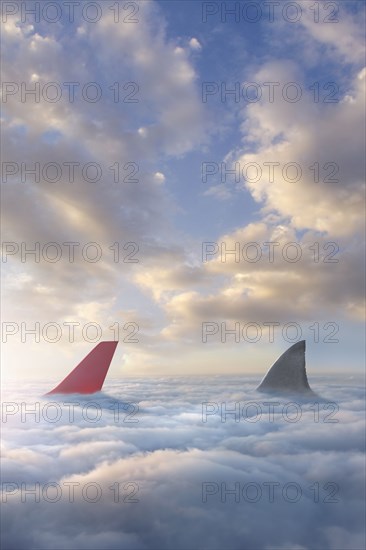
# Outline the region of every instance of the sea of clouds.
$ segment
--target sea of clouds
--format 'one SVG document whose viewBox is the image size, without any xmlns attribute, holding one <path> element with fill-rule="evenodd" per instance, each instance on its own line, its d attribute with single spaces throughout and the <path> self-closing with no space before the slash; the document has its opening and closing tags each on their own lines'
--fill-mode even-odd
<svg viewBox="0 0 366 550">
<path fill-rule="evenodd" d="M 291 396 L 266 396 L 255 391 L 258 380 L 252 377 L 210 377 L 135 379 L 108 381 L 103 392 L 89 396 L 40 396 L 49 389 L 42 384 L 7 387 L 2 406 L 3 448 L 2 484 L 2 546 L 4 550 L 55 549 L 218 550 L 224 548 L 228 550 L 360 550 L 364 548 L 364 465 L 365 402 L 363 386 L 354 379 L 316 379 L 312 386 L 321 398 L 309 401 Z"/>
</svg>

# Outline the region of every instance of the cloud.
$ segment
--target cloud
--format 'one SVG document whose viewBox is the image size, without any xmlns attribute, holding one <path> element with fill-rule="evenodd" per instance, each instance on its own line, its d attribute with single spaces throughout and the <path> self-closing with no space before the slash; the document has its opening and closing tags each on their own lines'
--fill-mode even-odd
<svg viewBox="0 0 366 550">
<path fill-rule="evenodd" d="M 200 43 L 197 39 L 198 38 L 192 37 L 189 42 L 189 45 L 192 50 L 194 50 L 198 51 L 202 49 L 202 45 Z"/>
<path fill-rule="evenodd" d="M 154 181 L 155 179 L 156 183 L 161 184 L 165 182 L 165 176 L 164 174 L 160 172 L 156 172 L 154 175 Z"/>
<path fill-rule="evenodd" d="M 243 112 L 242 130 L 246 138 L 256 144 L 254 152 L 247 152 L 235 157 L 242 170 L 249 166 L 259 165 L 259 175 L 248 174 L 245 185 L 256 201 L 264 204 L 264 211 L 275 211 L 297 229 L 312 229 L 335 236 L 350 235 L 356 231 L 361 231 L 363 226 L 362 204 L 364 163 L 357 153 L 359 145 L 363 139 L 362 115 L 364 106 L 365 70 L 357 73 L 349 84 L 349 88 L 339 103 L 329 104 L 325 109 L 310 99 L 304 101 L 300 108 L 299 104 L 286 101 L 279 92 L 275 103 L 264 101 L 249 105 Z M 270 62 L 257 72 L 256 81 L 279 81 L 279 89 L 288 82 L 300 82 L 290 63 L 282 62 Z M 323 173 L 319 176 L 313 172 L 315 160 Z M 295 165 L 292 172 L 285 167 L 290 164 Z M 344 149 L 344 139 L 350 144 Z M 271 162 L 273 167 L 272 173 L 268 170 Z"/>
<path fill-rule="evenodd" d="M 8 16 L 4 36 L 3 80 L 19 86 L 19 93 L 8 96 L 4 105 L 3 137 L 4 141 L 3 159 L 17 164 L 17 174 L 8 178 L 2 189 L 4 223 L 7 228 L 3 238 L 19 247 L 19 251 L 4 264 L 6 298 L 5 309 L 15 322 L 34 322 L 35 310 L 38 322 L 63 322 L 71 319 L 76 322 L 93 321 L 108 327 L 121 296 L 127 294 L 136 264 L 124 261 L 132 251 L 129 242 L 138 250 L 134 256 L 140 263 L 154 256 L 157 263 L 162 241 L 171 259 L 175 254 L 175 232 L 170 213 L 174 210 L 173 201 L 164 186 L 165 176 L 161 169 L 161 159 L 185 154 L 205 140 L 203 107 L 197 90 L 195 70 L 186 52 L 176 55 L 176 42 L 167 38 L 165 18 L 154 2 L 139 6 L 139 24 L 115 25 L 112 10 L 106 10 L 100 22 L 95 25 L 77 20 L 62 34 L 62 25 L 22 24 L 16 16 Z M 42 247 L 51 241 L 62 248 L 62 257 L 55 263 L 44 258 Z M 95 83 L 101 89 L 101 99 L 96 103 L 86 101 L 83 94 L 87 83 Z M 94 241 L 102 254 L 99 261 L 90 261 L 82 254 L 83 246 Z M 101 177 L 93 184 L 82 170 L 90 163 L 99 168 Z M 59 101 L 48 101 L 47 91 L 49 83 L 54 83 L 62 93 Z M 32 169 L 39 164 L 39 181 L 29 174 L 21 184 L 22 166 Z M 30 94 L 21 102 L 21 88 L 34 89 L 38 86 L 40 91 L 39 102 Z M 30 254 L 20 257 L 21 242 L 28 250 L 40 245 L 40 259 Z M 66 243 L 76 243 L 75 260 L 71 262 Z M 71 101 L 67 82 L 75 82 L 75 100 Z M 55 166 L 62 170 L 58 181 L 50 182 L 55 175 Z M 47 174 L 43 168 L 50 163 L 54 165 Z M 115 243 L 119 243 L 119 255 L 116 262 Z M 136 103 L 128 103 L 129 96 L 137 98 Z M 68 164 L 75 163 L 71 177 Z M 118 84 L 118 98 L 112 86 Z M 90 173 L 92 179 L 96 173 L 93 167 Z M 98 51 L 97 63 L 94 55 Z"/>
<path fill-rule="evenodd" d="M 336 241 L 315 231 L 306 231 L 300 239 L 295 229 L 268 221 L 249 224 L 231 233 L 219 236 L 216 241 L 201 244 L 206 261 L 198 265 L 183 264 L 183 258 L 177 258 L 174 267 L 154 268 L 136 273 L 136 282 L 149 292 L 153 298 L 166 314 L 166 324 L 162 332 L 163 337 L 172 341 L 184 338 L 192 344 L 201 342 L 203 322 L 226 322 L 228 327 L 233 328 L 234 322 L 259 324 L 265 332 L 263 323 L 276 322 L 282 326 L 293 319 L 303 328 L 303 335 L 308 334 L 306 327 L 315 319 L 327 322 L 336 318 L 339 326 L 349 321 L 357 324 L 363 314 L 363 267 L 357 240 L 341 239 Z M 346 289 L 344 285 L 345 280 L 350 281 Z M 338 311 L 342 303 L 342 316 Z"/>
<path fill-rule="evenodd" d="M 307 34 L 311 29 L 320 44 L 332 45 L 332 54 L 342 63 L 351 63 L 352 67 L 347 73 L 348 78 L 337 91 L 336 102 L 324 103 L 323 97 L 317 102 L 308 90 L 306 70 L 292 59 L 267 59 L 259 65 L 251 80 L 258 83 L 276 83 L 273 89 L 274 100 L 269 102 L 267 92 L 259 101 L 247 104 L 240 112 L 242 143 L 225 156 L 224 164 L 228 170 L 237 167 L 240 173 L 240 184 L 260 206 L 256 222 L 246 223 L 214 239 L 207 250 L 215 253 L 208 254 L 206 263 L 195 269 L 196 276 L 201 270 L 207 283 L 203 290 L 187 284 L 183 290 L 176 277 L 177 265 L 164 273 L 164 280 L 176 281 L 175 291 L 169 283 L 170 294 L 161 292 L 161 279 L 152 272 L 143 283 L 165 310 L 169 322 L 162 333 L 169 338 L 190 338 L 193 344 L 203 321 L 230 320 L 244 322 L 275 319 L 284 323 L 286 319 L 309 320 L 326 316 L 358 322 L 363 317 L 364 303 L 363 281 L 364 277 L 363 254 L 358 243 L 364 242 L 364 157 L 359 155 L 360 145 L 364 143 L 365 69 L 360 66 L 362 43 L 359 24 L 351 14 L 343 13 L 340 25 L 310 25 L 309 12 L 304 18 L 306 33 L 300 35 L 309 48 L 314 37 Z M 204 194 L 222 199 L 232 198 L 236 192 L 238 200 L 244 199 L 229 181 L 210 187 Z M 287 83 L 295 83 L 301 96 L 299 102 L 288 101 L 284 92 Z M 310 252 L 315 245 L 324 251 L 339 250 L 332 258 L 323 255 L 319 263 Z M 302 257 L 294 262 L 287 259 L 286 250 L 294 242 Z M 352 38 L 336 41 L 339 28 L 353 28 Z M 268 243 L 275 243 L 275 260 L 269 261 Z M 258 260 L 252 260 L 259 250 Z"/>
<path fill-rule="evenodd" d="M 3 482 L 25 483 L 28 489 L 37 481 L 42 489 L 51 481 L 61 487 L 61 497 L 56 503 L 46 502 L 57 494 L 52 486 L 38 504 L 30 493 L 22 503 L 20 491 L 8 496 L 3 508 L 4 528 L 2 532 L 4 548 L 85 548 L 188 549 L 203 547 L 208 549 L 249 547 L 271 549 L 335 550 L 339 547 L 338 534 L 345 549 L 363 549 L 363 512 L 364 500 L 362 479 L 364 418 L 363 392 L 358 385 L 346 385 L 343 379 L 330 381 L 313 380 L 312 386 L 327 399 L 319 403 L 319 423 L 313 403 L 291 399 L 302 413 L 298 422 L 289 422 L 284 411 L 289 399 L 263 397 L 254 391 L 256 380 L 248 380 L 243 377 L 216 377 L 211 379 L 190 378 L 131 379 L 122 383 L 107 382 L 105 393 L 93 396 L 94 408 L 81 395 L 74 405 L 74 422 L 69 421 L 70 403 L 57 402 L 62 415 L 56 423 L 48 422 L 53 412 L 45 400 L 40 401 L 40 423 L 30 413 L 22 424 L 20 414 L 10 415 L 5 424 Z M 25 402 L 30 410 L 43 388 L 35 386 L 8 390 L 4 402 Z M 126 412 L 115 418 L 116 403 L 138 403 L 137 423 L 126 422 Z M 246 407 L 250 402 L 258 402 L 263 416 L 254 423 L 255 413 Z M 329 423 L 331 409 L 323 407 L 328 402 L 337 402 L 340 410 L 331 417 L 337 423 Z M 120 482 L 120 502 L 114 502 L 112 485 Z M 95 413 L 95 403 L 103 413 L 97 422 L 88 421 Z M 241 496 L 223 492 L 221 484 L 230 491 L 239 486 Z M 220 410 L 234 411 L 237 402 L 240 416 L 229 413 L 225 418 Z M 75 486 L 74 502 L 70 502 L 67 487 Z M 268 486 L 276 483 L 273 501 L 269 497 Z M 102 493 L 98 502 L 90 502 L 96 495 L 96 483 Z M 136 491 L 137 502 L 122 501 Z M 215 411 L 202 422 L 202 410 Z M 252 502 L 259 487 L 263 494 L 256 502 Z M 274 416 L 270 417 L 268 401 L 273 403 Z M 203 402 L 209 402 L 212 408 L 202 409 Z M 298 502 L 289 502 L 298 495 Z M 83 492 L 89 483 L 88 493 Z"/>
<path fill-rule="evenodd" d="M 362 37 L 362 28 L 359 22 L 359 17 L 363 18 L 364 12 L 364 6 L 359 5 L 354 13 L 354 7 L 344 2 L 340 4 L 329 5 L 324 1 L 319 4 L 319 13 L 323 13 L 317 18 L 309 9 L 305 0 L 300 0 L 299 4 L 303 7 L 303 17 L 300 19 L 309 38 L 315 40 L 319 48 L 320 53 L 320 46 L 325 46 L 326 55 L 333 57 L 335 53 L 344 62 L 355 64 L 360 64 L 364 63 L 365 55 L 365 49 Z M 336 23 L 332 24 L 328 23 L 330 19 L 337 19 Z M 314 17 L 317 22 L 314 25 Z M 356 10 L 360 10 L 359 15 Z"/>
</svg>

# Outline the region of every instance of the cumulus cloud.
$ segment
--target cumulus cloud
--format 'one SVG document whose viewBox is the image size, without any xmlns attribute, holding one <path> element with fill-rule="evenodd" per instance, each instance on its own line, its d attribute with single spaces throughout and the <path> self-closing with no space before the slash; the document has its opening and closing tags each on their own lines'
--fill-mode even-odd
<svg viewBox="0 0 366 550">
<path fill-rule="evenodd" d="M 359 322 L 363 315 L 363 262 L 359 252 L 358 240 L 333 240 L 330 236 L 307 230 L 300 239 L 295 229 L 282 224 L 273 223 L 269 221 L 250 224 L 231 233 L 219 236 L 216 241 L 203 243 L 204 264 L 191 266 L 181 260 L 177 265 L 136 273 L 135 282 L 148 292 L 165 312 L 167 322 L 162 334 L 168 340 L 184 339 L 188 342 L 197 344 L 201 342 L 202 324 L 208 322 L 226 322 L 228 328 L 233 329 L 235 323 L 259 323 L 263 328 L 263 323 L 276 322 L 283 326 L 290 320 L 296 320 L 303 328 L 303 335 L 311 336 L 307 328 L 314 319 L 328 321 L 336 318 L 340 327 L 342 322 Z M 342 317 L 338 312 L 342 303 Z M 345 279 L 349 282 L 345 288 Z"/>
<path fill-rule="evenodd" d="M 37 311 L 37 322 L 93 321 L 108 328 L 121 294 L 125 295 L 137 264 L 125 260 L 130 253 L 140 262 L 154 256 L 157 263 L 162 242 L 170 258 L 174 258 L 176 247 L 173 243 L 175 233 L 170 214 L 173 209 L 172 197 L 164 189 L 165 176 L 160 168 L 162 159 L 183 155 L 206 139 L 204 131 L 204 112 L 195 81 L 195 70 L 186 52 L 176 55 L 174 41 L 168 39 L 163 15 L 154 2 L 139 5 L 139 24 L 115 25 L 112 10 L 107 10 L 98 24 L 94 25 L 78 19 L 62 34 L 62 25 L 21 24 L 19 15 L 8 16 L 4 31 L 3 80 L 18 87 L 18 93 L 4 97 L 3 159 L 17 165 L 16 174 L 7 177 L 2 189 L 4 224 L 3 240 L 20 248 L 4 262 L 6 301 L 3 305 L 13 321 L 32 322 Z M 83 87 L 92 81 L 101 89 L 100 101 L 93 103 L 83 99 Z M 43 256 L 43 246 L 50 241 L 61 247 L 62 257 L 54 263 Z M 95 242 L 101 255 L 99 261 L 89 261 L 82 253 L 84 244 Z M 93 184 L 81 169 L 89 163 L 99 167 L 101 177 Z M 62 93 L 59 101 L 48 101 L 47 88 L 53 82 Z M 40 168 L 40 178 L 28 174 L 22 184 L 22 166 L 33 169 L 37 162 Z M 39 101 L 30 93 L 21 101 L 21 86 L 28 90 L 40 88 Z M 21 242 L 27 250 L 40 246 L 40 259 L 30 253 L 21 256 Z M 67 83 L 75 82 L 75 99 L 71 101 Z M 68 244 L 76 242 L 75 257 L 71 262 Z M 55 173 L 55 165 L 63 170 L 52 184 Z M 49 162 L 54 165 L 46 175 L 42 170 Z M 75 162 L 72 177 L 67 165 Z M 119 243 L 119 253 L 117 258 L 114 243 Z M 97 174 L 92 167 L 91 179 Z M 97 64 L 94 54 L 98 50 Z"/>
<path fill-rule="evenodd" d="M 152 272 L 144 280 L 137 278 L 163 306 L 169 322 L 162 333 L 169 338 L 189 337 L 194 342 L 201 323 L 208 320 L 261 321 L 296 319 L 300 321 L 334 316 L 356 322 L 364 317 L 364 277 L 363 254 L 359 244 L 364 242 L 364 157 L 360 152 L 364 138 L 365 70 L 362 65 L 363 42 L 360 36 L 361 28 L 356 18 L 342 3 L 342 16 L 338 24 L 314 24 L 312 11 L 304 8 L 300 26 L 290 31 L 290 40 L 297 39 L 314 54 L 311 61 L 307 57 L 303 66 L 291 58 L 266 56 L 250 79 L 262 86 L 263 95 L 260 100 L 238 107 L 242 140 L 223 160 L 227 170 L 237 170 L 240 174 L 240 184 L 232 185 L 227 181 L 210 187 L 203 195 L 225 200 L 235 198 L 242 200 L 237 185 L 242 186 L 259 205 L 258 222 L 244 224 L 208 243 L 206 263 L 195 269 L 196 277 L 201 270 L 207 283 L 203 290 L 186 285 L 185 289 L 180 288 L 177 265 L 165 272 L 163 280 L 176 281 L 175 292 L 162 293 L 160 271 Z M 330 83 L 327 93 L 336 89 L 336 99 L 325 104 L 323 96 L 316 101 L 308 88 L 308 68 L 322 63 L 320 51 L 329 63 L 336 58 L 344 70 L 347 65 L 341 88 L 336 82 Z M 301 254 L 296 262 L 283 255 L 290 243 L 295 243 Z M 293 83 L 301 96 L 295 101 L 283 91 L 288 83 Z M 309 251 L 317 245 L 324 251 L 319 263 Z M 275 243 L 273 262 L 269 260 L 269 243 Z M 268 83 L 273 83 L 273 98 L 269 100 Z M 282 27 L 273 25 L 273 35 L 277 37 Z M 325 256 L 332 248 L 339 251 L 331 258 Z M 337 39 L 340 29 L 348 30 L 341 39 Z M 192 268 L 183 264 L 181 268 L 188 273 Z"/>
<path fill-rule="evenodd" d="M 198 51 L 202 49 L 202 45 L 200 43 L 197 39 L 198 38 L 192 37 L 189 42 L 189 45 L 192 50 L 198 50 Z"/>
<path fill-rule="evenodd" d="M 164 174 L 160 172 L 156 172 L 154 175 L 154 180 L 159 184 L 161 184 L 165 182 L 165 176 Z"/>
<path fill-rule="evenodd" d="M 300 0 L 299 5 L 301 5 L 303 10 L 303 16 L 301 21 L 308 38 L 314 39 L 316 45 L 319 49 L 319 56 L 322 48 L 324 53 L 331 58 L 336 53 L 343 62 L 354 64 L 363 64 L 365 57 L 365 48 L 362 37 L 362 29 L 359 23 L 359 17 L 364 17 L 364 6 L 360 5 L 356 7 L 356 11 L 354 11 L 355 6 L 348 6 L 344 1 L 339 4 L 329 5 L 324 1 L 318 4 L 323 11 L 322 15 L 315 19 L 318 23 L 314 24 L 314 15 L 308 8 L 306 0 Z M 336 24 L 328 24 L 332 19 L 337 21 Z M 328 11 L 327 12 L 327 8 L 332 8 Z"/>
<path fill-rule="evenodd" d="M 243 169 L 247 166 L 259 165 L 261 171 L 258 175 L 248 174 L 245 184 L 256 201 L 264 204 L 264 211 L 275 211 L 285 218 L 296 228 L 301 230 L 309 228 L 330 234 L 335 237 L 352 234 L 363 229 L 363 218 L 362 209 L 364 161 L 358 154 L 359 145 L 363 139 L 363 118 L 365 86 L 365 70 L 355 74 L 345 95 L 337 103 L 329 104 L 325 109 L 310 98 L 302 106 L 288 101 L 279 93 L 276 102 L 272 104 L 267 100 L 250 105 L 243 113 L 242 130 L 248 140 L 256 142 L 255 152 L 247 152 L 235 158 Z M 293 64 L 284 62 L 270 62 L 260 69 L 256 76 L 257 82 L 270 81 L 279 83 L 279 89 L 288 82 L 299 82 L 298 69 L 294 70 Z M 323 173 L 319 177 L 314 174 L 314 162 L 315 158 Z M 297 163 L 296 173 L 284 170 L 285 165 Z M 273 171 L 264 169 L 272 163 Z M 349 147 L 344 148 L 344 139 L 349 143 Z"/>
</svg>

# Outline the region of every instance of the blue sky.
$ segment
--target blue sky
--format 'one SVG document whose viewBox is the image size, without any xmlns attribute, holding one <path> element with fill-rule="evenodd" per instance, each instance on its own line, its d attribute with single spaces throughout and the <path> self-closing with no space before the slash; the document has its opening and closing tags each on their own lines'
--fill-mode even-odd
<svg viewBox="0 0 366 550">
<path fill-rule="evenodd" d="M 87 352 L 93 344 L 77 329 L 76 341 L 71 345 L 63 323 L 95 324 L 102 328 L 103 339 L 111 339 L 110 325 L 132 322 L 139 326 L 139 343 L 123 345 L 114 375 L 262 373 L 291 342 L 280 333 L 271 344 L 265 334 L 257 343 L 220 341 L 220 336 L 202 344 L 202 322 L 227 323 L 228 328 L 254 323 L 298 323 L 307 342 L 309 373 L 360 370 L 363 364 L 363 280 L 364 78 L 364 3 L 338 2 L 337 22 L 324 22 L 333 6 L 305 1 L 295 3 L 300 12 L 299 22 L 291 23 L 283 15 L 284 1 L 269 23 L 265 3 L 253 3 L 263 11 L 258 23 L 243 20 L 243 3 L 226 2 L 226 8 L 237 4 L 241 19 L 223 18 L 225 3 L 166 1 L 132 2 L 138 14 L 136 23 L 113 22 L 112 2 L 100 2 L 101 20 L 92 24 L 81 17 L 87 1 L 75 8 L 75 22 L 71 22 L 61 1 L 62 18 L 54 24 L 28 14 L 23 23 L 20 4 L 8 2 L 3 15 L 3 82 L 3 157 L 7 169 L 17 171 L 2 183 L 3 213 L 3 241 L 14 245 L 3 245 L 3 331 L 4 375 L 11 377 L 43 377 L 52 362 L 52 378 L 64 372 L 67 363 Z M 228 250 L 257 242 L 264 255 L 258 264 L 217 255 L 202 263 L 203 242 L 224 243 Z M 261 166 L 261 177 L 220 180 L 220 172 L 202 182 L 202 165 Z M 218 92 L 201 99 L 208 81 L 218 90 L 253 83 L 263 92 L 257 103 L 229 96 L 222 102 Z M 21 184 L 21 162 L 29 166 L 38 162 L 42 168 L 51 161 L 64 168 L 60 180 L 52 184 L 43 177 L 37 183 L 30 176 Z M 43 246 L 53 241 L 63 249 L 60 262 L 36 261 L 29 255 L 22 262 L 21 243 Z M 63 242 L 97 243 L 103 253 L 99 262 L 91 263 L 80 254 L 70 264 Z M 78 168 L 74 183 L 67 182 L 66 162 L 97 163 L 103 172 L 100 183 L 87 182 Z M 46 87 L 53 81 L 63 92 L 59 102 L 21 98 L 21 85 Z M 111 245 L 137 243 L 139 263 L 113 263 Z M 314 262 L 312 248 L 316 242 L 325 255 L 327 243 L 336 243 L 338 263 Z M 138 168 L 138 183 L 113 183 L 111 166 L 120 163 L 122 178 L 129 174 L 128 162 Z M 85 101 L 80 92 L 87 83 L 96 83 L 103 92 L 100 102 Z M 122 98 L 135 88 L 137 103 L 113 102 L 112 84 L 119 81 Z M 294 241 L 303 254 L 299 262 L 285 261 L 280 251 Z M 52 343 L 42 334 L 42 327 L 52 322 L 63 328 L 61 339 Z M 302 178 L 290 183 L 281 169 L 290 162 L 302 167 Z M 302 92 L 298 102 L 285 101 L 281 92 L 291 82 Z M 266 258 L 265 242 L 277 242 L 278 255 L 272 264 Z M 30 335 L 22 336 L 22 324 L 27 329 L 40 322 L 39 343 Z M 68 100 L 65 82 L 79 82 L 74 103 Z M 332 329 L 328 322 L 338 326 L 338 343 L 323 342 Z M 281 166 L 273 182 L 264 167 L 277 162 Z M 320 182 L 316 182 L 309 167 L 319 162 Z M 268 100 L 268 83 L 275 83 L 273 102 Z M 320 325 L 320 342 L 315 342 L 313 323 Z M 319 102 L 314 101 L 314 90 L 309 87 L 319 82 Z M 339 182 L 326 181 L 336 166 Z M 202 12 L 218 8 L 203 23 Z M 314 5 L 319 7 L 319 23 L 315 19 Z M 128 12 L 120 1 L 121 14 Z"/>
</svg>

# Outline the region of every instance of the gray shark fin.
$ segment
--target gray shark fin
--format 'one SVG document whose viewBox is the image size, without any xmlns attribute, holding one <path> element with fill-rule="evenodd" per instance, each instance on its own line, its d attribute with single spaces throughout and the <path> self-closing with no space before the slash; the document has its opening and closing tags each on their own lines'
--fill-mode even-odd
<svg viewBox="0 0 366 550">
<path fill-rule="evenodd" d="M 294 344 L 281 355 L 269 370 L 256 390 L 266 392 L 285 392 L 308 393 L 313 393 L 308 382 L 305 365 L 305 339 Z"/>
</svg>

